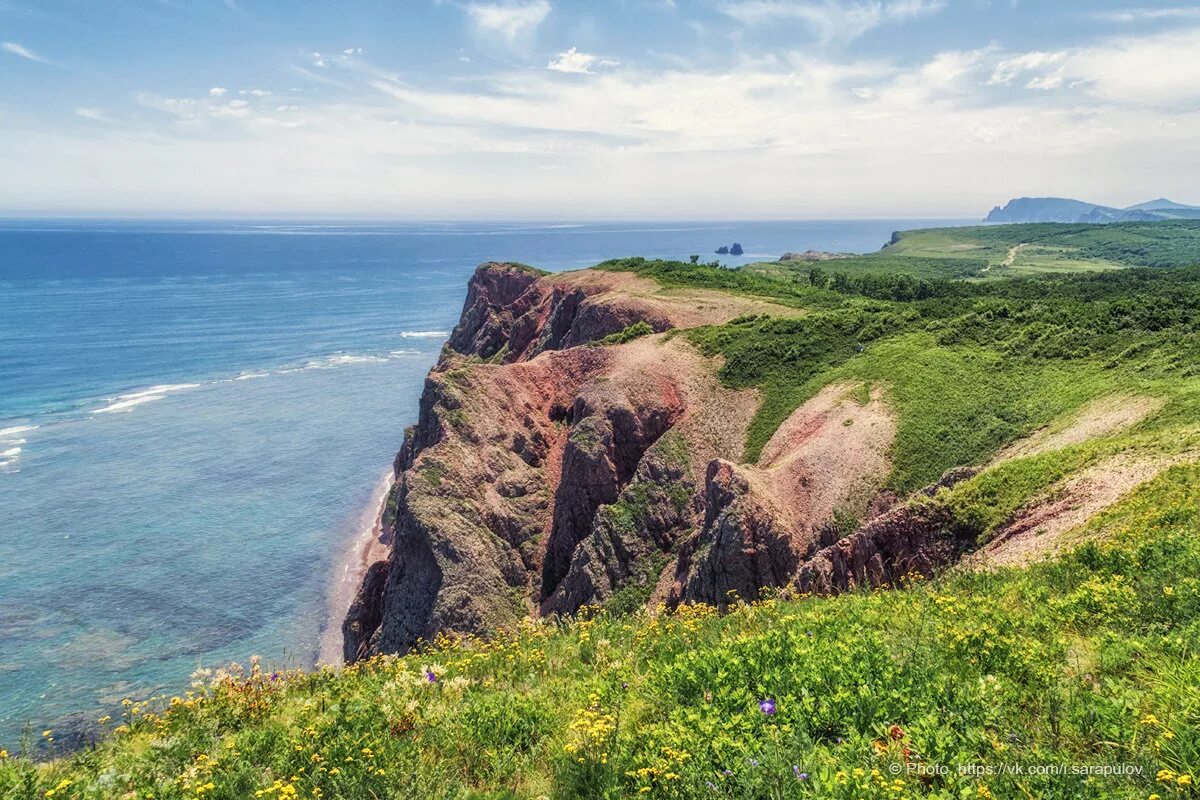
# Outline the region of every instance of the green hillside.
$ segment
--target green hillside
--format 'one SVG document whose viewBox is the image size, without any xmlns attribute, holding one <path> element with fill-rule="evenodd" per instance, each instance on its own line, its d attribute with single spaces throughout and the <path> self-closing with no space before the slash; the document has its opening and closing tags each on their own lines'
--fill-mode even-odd
<svg viewBox="0 0 1200 800">
<path fill-rule="evenodd" d="M 821 262 L 793 262 L 751 265 L 753 270 L 778 273 L 799 270 L 806 273 L 813 267 L 825 272 L 868 273 L 903 273 L 926 278 L 993 278 L 1048 273 L 1109 270 L 1130 267 L 1180 267 L 1200 262 L 1200 220 L 1172 220 L 1168 221 L 1095 224 L 1035 223 L 910 230 L 897 233 L 892 241 L 876 253 Z"/>
</svg>

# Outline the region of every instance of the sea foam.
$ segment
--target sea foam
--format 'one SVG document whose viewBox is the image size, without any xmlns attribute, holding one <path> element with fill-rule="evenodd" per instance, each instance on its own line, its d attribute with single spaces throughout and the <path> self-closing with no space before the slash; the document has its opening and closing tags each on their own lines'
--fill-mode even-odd
<svg viewBox="0 0 1200 800">
<path fill-rule="evenodd" d="M 104 408 L 93 410 L 92 414 L 110 413 L 124 411 L 146 403 L 161 400 L 171 393 L 201 387 L 199 383 L 188 383 L 184 384 L 164 384 L 151 387 L 146 389 L 120 395 L 115 398 L 110 399 L 110 404 Z"/>
</svg>

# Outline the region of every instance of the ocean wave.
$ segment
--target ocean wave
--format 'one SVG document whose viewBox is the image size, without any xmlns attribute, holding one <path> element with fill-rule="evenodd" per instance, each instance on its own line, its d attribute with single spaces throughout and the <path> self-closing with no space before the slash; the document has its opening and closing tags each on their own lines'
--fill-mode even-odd
<svg viewBox="0 0 1200 800">
<path fill-rule="evenodd" d="M 163 399 L 170 393 L 201 387 L 200 383 L 186 383 L 184 384 L 161 384 L 134 392 L 122 394 L 109 399 L 109 405 L 103 408 L 92 410 L 92 414 L 110 413 L 124 411 L 146 403 Z"/>
<path fill-rule="evenodd" d="M 140 405 L 151 402 L 160 400 L 166 398 L 165 394 L 159 395 L 147 395 L 125 400 L 118 400 L 103 408 L 92 410 L 91 414 L 100 414 L 126 411 Z"/>
<path fill-rule="evenodd" d="M 448 332 L 442 331 L 405 331 L 398 334 L 402 338 L 444 338 L 448 336 Z"/>
<path fill-rule="evenodd" d="M 312 368 L 320 368 L 324 367 L 366 363 L 382 363 L 387 361 L 388 359 L 384 357 L 372 355 L 363 355 L 339 354 L 319 361 L 309 362 L 308 366 Z"/>
<path fill-rule="evenodd" d="M 23 448 L 16 446 L 0 451 L 0 469 L 10 472 L 14 472 L 18 470 L 8 469 L 18 462 Z"/>
<path fill-rule="evenodd" d="M 26 445 L 27 441 L 23 434 L 37 430 L 39 425 L 23 424 L 0 429 L 0 469 L 7 473 L 14 473 L 20 471 L 12 467 L 18 462 L 23 451 L 22 445 Z"/>
<path fill-rule="evenodd" d="M 236 376 L 233 380 L 240 381 L 254 379 L 264 377 L 268 377 L 273 373 L 267 372 L 245 372 Z"/>
<path fill-rule="evenodd" d="M 5 439 L 8 437 L 38 429 L 39 425 L 19 425 L 7 428 L 0 429 L 0 439 Z"/>
</svg>

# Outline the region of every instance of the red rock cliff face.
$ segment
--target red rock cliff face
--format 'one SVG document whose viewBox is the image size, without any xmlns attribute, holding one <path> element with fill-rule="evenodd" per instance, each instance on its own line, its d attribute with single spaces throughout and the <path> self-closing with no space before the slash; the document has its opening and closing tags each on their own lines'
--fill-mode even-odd
<svg viewBox="0 0 1200 800">
<path fill-rule="evenodd" d="M 884 474 L 895 422 L 876 393 L 867 402 L 846 400 L 846 387 L 827 387 L 783 424 L 757 465 L 737 464 L 757 397 L 720 387 L 715 367 L 679 338 L 650 337 L 615 346 L 584 346 L 643 320 L 658 332 L 696 319 L 694 310 L 654 297 L 644 284 L 629 292 L 631 276 L 589 271 L 547 277 L 520 265 L 484 264 L 472 278 L 460 321 L 425 384 L 417 424 L 408 429 L 395 465 L 397 481 L 389 500 L 390 557 L 371 566 L 343 625 L 345 660 L 352 661 L 378 653 L 403 652 L 441 632 L 483 633 L 531 614 L 574 614 L 583 605 L 613 600 L 622 609 L 647 603 L 724 602 L 730 590 L 751 599 L 765 586 L 831 593 L 859 586 L 886 586 L 913 570 L 929 573 L 953 561 L 966 545 L 939 516 L 900 506 L 838 542 L 829 523 L 835 508 L 857 508 L 865 515 Z"/>
<path fill-rule="evenodd" d="M 604 283 L 575 287 L 545 280 L 527 267 L 485 263 L 472 278 L 461 319 L 424 388 L 418 423 L 408 430 L 396 463 L 397 482 L 390 500 L 395 506 L 390 559 L 371 567 L 343 626 L 345 658 L 350 661 L 378 652 L 402 652 L 441 631 L 482 632 L 532 614 L 568 573 L 576 546 L 589 532 L 598 507 L 614 501 L 631 479 L 643 455 L 683 411 L 676 392 L 669 386 L 627 386 L 607 380 L 614 368 L 614 347 L 579 347 L 646 318 L 641 309 L 605 296 Z M 669 319 L 652 315 L 648 321 L 658 330 L 670 327 Z"/>
</svg>

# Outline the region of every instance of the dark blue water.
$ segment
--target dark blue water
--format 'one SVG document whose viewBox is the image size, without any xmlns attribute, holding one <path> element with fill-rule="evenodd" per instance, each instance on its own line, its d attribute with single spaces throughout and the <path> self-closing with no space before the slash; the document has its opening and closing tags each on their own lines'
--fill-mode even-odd
<svg viewBox="0 0 1200 800">
<path fill-rule="evenodd" d="M 786 250 L 870 251 L 882 246 L 893 230 L 943 223 L 900 221 L 560 225 L 9 221 L 0 221 L 0 742 L 9 744 L 27 720 L 42 727 L 74 711 L 97 715 L 126 697 L 182 688 L 194 669 L 260 654 L 269 661 L 311 665 L 317 657 L 322 627 L 331 616 L 331 591 L 348 550 L 372 515 L 372 497 L 415 415 L 421 384 L 458 314 L 472 268 L 486 260 L 518 260 L 551 270 L 572 269 L 624 255 L 684 257 L 740 241 L 747 255 L 721 258 L 729 264 L 776 258 Z"/>
</svg>

